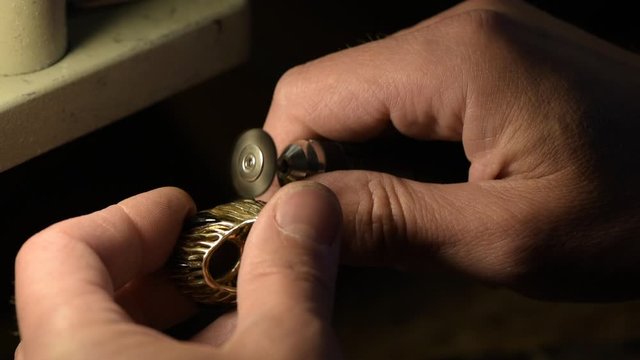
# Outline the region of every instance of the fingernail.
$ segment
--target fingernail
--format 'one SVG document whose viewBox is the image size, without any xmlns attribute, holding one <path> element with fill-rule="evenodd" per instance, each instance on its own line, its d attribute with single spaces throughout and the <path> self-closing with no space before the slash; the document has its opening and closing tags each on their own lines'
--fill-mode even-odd
<svg viewBox="0 0 640 360">
<path fill-rule="evenodd" d="M 340 206 L 334 194 L 327 188 L 322 185 L 312 182 L 303 181 L 290 184 L 281 189 L 277 197 L 275 220 L 281 231 L 301 241 L 309 241 L 324 245 L 331 246 L 337 237 L 341 228 L 342 218 Z"/>
</svg>

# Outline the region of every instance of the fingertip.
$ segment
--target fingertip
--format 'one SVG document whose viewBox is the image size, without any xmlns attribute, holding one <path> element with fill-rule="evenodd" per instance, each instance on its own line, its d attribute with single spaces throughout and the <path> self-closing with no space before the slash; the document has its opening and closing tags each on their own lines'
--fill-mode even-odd
<svg viewBox="0 0 640 360">
<path fill-rule="evenodd" d="M 178 201 L 188 204 L 194 205 L 194 202 L 192 198 L 189 193 L 182 189 L 177 187 L 172 186 L 168 186 L 166 187 L 162 187 L 157 190 L 162 191 L 169 193 L 171 196 L 175 196 Z"/>
<path fill-rule="evenodd" d="M 194 201 L 190 195 L 187 192 L 180 188 L 171 186 L 167 186 L 154 189 L 130 198 L 123 200 L 118 204 L 127 204 L 132 202 L 141 203 L 146 203 L 146 201 L 155 202 L 159 205 L 155 206 L 165 207 L 173 211 L 182 212 L 186 214 L 193 214 L 196 210 L 196 206 Z"/>
<path fill-rule="evenodd" d="M 281 232 L 302 241 L 308 241 L 316 244 L 331 246 L 337 238 L 342 222 L 341 207 L 334 193 L 324 185 L 315 182 L 307 181 L 294 183 L 283 188 L 275 199 L 275 222 Z"/>
<path fill-rule="evenodd" d="M 289 320 L 295 322 L 302 318 L 315 318 L 328 322 L 332 309 L 335 281 L 339 260 L 339 239 L 341 231 L 342 218 L 339 204 L 334 194 L 325 186 L 311 182 L 295 182 L 282 188 L 265 207 L 260 214 L 248 237 L 243 256 L 238 283 L 238 304 L 240 323 L 248 323 L 247 319 L 270 318 L 285 313 L 307 314 Z"/>
</svg>

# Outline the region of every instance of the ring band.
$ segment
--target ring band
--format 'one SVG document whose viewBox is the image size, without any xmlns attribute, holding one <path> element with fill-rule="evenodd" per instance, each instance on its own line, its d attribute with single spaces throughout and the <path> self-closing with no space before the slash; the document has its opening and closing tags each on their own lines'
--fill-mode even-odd
<svg viewBox="0 0 640 360">
<path fill-rule="evenodd" d="M 198 212 L 195 216 L 188 220 L 175 248 L 172 261 L 172 275 L 181 291 L 198 303 L 209 304 L 224 304 L 235 303 L 237 291 L 236 287 L 242 252 L 249 231 L 265 203 L 257 200 L 244 199 L 217 206 L 211 209 Z"/>
</svg>

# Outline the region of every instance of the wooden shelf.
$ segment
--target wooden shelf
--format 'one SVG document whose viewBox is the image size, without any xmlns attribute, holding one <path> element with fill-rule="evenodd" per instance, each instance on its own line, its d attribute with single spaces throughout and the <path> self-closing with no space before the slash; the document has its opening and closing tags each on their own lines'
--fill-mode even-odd
<svg viewBox="0 0 640 360">
<path fill-rule="evenodd" d="M 80 11 L 70 14 L 68 22 L 69 36 L 69 52 L 61 61 L 42 71 L 18 76 L 0 77 L 0 172 L 108 124 L 239 64 L 247 59 L 249 44 L 249 16 L 247 0 L 143 0 L 120 5 Z"/>
</svg>

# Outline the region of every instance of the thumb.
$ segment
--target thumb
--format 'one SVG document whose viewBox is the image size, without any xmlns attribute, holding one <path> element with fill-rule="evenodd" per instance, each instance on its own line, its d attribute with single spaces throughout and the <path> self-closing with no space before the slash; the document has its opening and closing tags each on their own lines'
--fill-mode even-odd
<svg viewBox="0 0 640 360">
<path fill-rule="evenodd" d="M 341 231 L 341 208 L 335 196 L 329 189 L 319 184 L 308 182 L 296 182 L 282 188 L 262 210 L 248 237 L 244 252 L 238 280 L 238 326 L 235 344 L 246 351 L 260 351 L 262 358 L 287 358 L 294 354 L 317 355 L 322 358 L 335 348 L 329 325 L 332 311 L 335 279 L 339 261 L 339 235 Z"/>
</svg>

